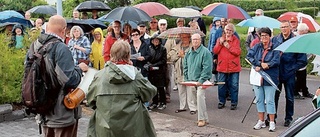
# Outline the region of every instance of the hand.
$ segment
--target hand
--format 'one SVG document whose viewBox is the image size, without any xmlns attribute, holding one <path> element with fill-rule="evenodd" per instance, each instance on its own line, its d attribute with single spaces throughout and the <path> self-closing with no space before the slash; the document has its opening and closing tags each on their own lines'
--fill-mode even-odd
<svg viewBox="0 0 320 137">
<path fill-rule="evenodd" d="M 258 72 L 262 69 L 259 67 L 255 67 L 255 71 Z"/>
<path fill-rule="evenodd" d="M 83 62 L 78 65 L 83 72 L 87 72 L 89 67 L 84 63 Z"/>
<path fill-rule="evenodd" d="M 199 81 L 198 83 L 197 81 L 196 86 L 201 86 L 202 85 Z"/>
<path fill-rule="evenodd" d="M 146 59 L 142 56 L 138 57 L 137 56 L 137 60 L 142 61 Z"/>
<path fill-rule="evenodd" d="M 220 37 L 220 42 L 221 46 L 225 41 L 225 38 L 224 37 Z"/>
<path fill-rule="evenodd" d="M 213 62 L 216 63 L 217 63 L 217 59 L 214 59 Z"/>
<path fill-rule="evenodd" d="M 229 49 L 230 46 L 228 42 L 224 42 L 223 45 L 227 48 Z"/>
<path fill-rule="evenodd" d="M 261 67 L 264 69 L 269 69 L 269 67 L 267 63 L 261 63 Z"/>
<path fill-rule="evenodd" d="M 184 52 L 185 51 L 181 50 L 178 52 L 178 56 L 182 58 L 184 57 Z"/>
<path fill-rule="evenodd" d="M 75 44 L 74 47 L 75 49 L 79 49 L 79 46 Z"/>
<path fill-rule="evenodd" d="M 133 65 L 133 62 L 131 60 L 127 63 L 130 65 Z"/>
</svg>

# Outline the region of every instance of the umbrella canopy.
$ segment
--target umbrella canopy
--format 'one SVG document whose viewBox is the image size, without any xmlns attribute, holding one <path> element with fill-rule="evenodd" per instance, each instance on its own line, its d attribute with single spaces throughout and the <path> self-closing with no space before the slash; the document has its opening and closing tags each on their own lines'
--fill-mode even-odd
<svg viewBox="0 0 320 137">
<path fill-rule="evenodd" d="M 278 19 L 278 20 L 282 21 L 286 20 L 290 20 L 291 17 L 297 17 L 299 23 L 303 23 L 307 24 L 307 25 L 309 28 L 309 30 L 314 32 L 320 30 L 320 27 L 318 23 L 309 15 L 299 12 L 287 12 L 282 14 L 281 14 Z"/>
<path fill-rule="evenodd" d="M 313 70 L 310 72 L 317 72 L 318 76 L 320 73 L 320 56 L 318 55 L 316 55 L 316 56 L 312 62 L 310 63 L 313 63 Z"/>
<path fill-rule="evenodd" d="M 189 27 L 175 27 L 177 28 L 172 28 L 165 31 L 161 33 L 158 37 L 161 38 L 179 38 L 179 34 L 181 34 L 185 33 L 189 34 L 193 35 L 192 34 L 196 33 L 200 34 L 201 37 L 205 36 L 205 35 L 202 31 L 198 29 L 194 29 Z"/>
<path fill-rule="evenodd" d="M 220 17 L 231 19 L 247 19 L 251 18 L 249 14 L 241 8 L 237 6 L 231 4 L 219 3 L 215 3 L 208 5 L 203 9 L 201 13 L 205 15 L 211 16 L 215 16 Z"/>
<path fill-rule="evenodd" d="M 304 53 L 308 53 L 320 55 L 320 44 L 319 46 L 320 40 L 320 32 L 316 32 L 318 33 L 311 33 L 297 36 L 290 39 L 286 41 L 277 47 L 275 50 L 279 50 L 285 52 L 289 52 Z"/>
<path fill-rule="evenodd" d="M 154 2 L 144 2 L 146 3 L 141 3 L 133 6 L 133 7 L 138 8 L 144 11 L 151 17 L 159 15 L 168 14 L 169 14 L 169 9 L 167 7 L 160 3 Z"/>
<path fill-rule="evenodd" d="M 106 20 L 111 21 L 115 20 L 124 21 L 137 21 L 135 22 L 144 21 L 151 21 L 151 19 L 149 15 L 147 13 L 140 9 L 134 7 L 128 6 L 125 7 L 121 7 L 114 9 L 111 11 L 106 15 L 105 15 L 98 19 L 101 20 Z"/>
<path fill-rule="evenodd" d="M 184 8 L 189 8 L 200 11 L 203 10 L 197 6 L 187 6 Z"/>
<path fill-rule="evenodd" d="M 73 20 L 67 20 L 67 26 L 68 28 L 72 28 L 72 27 L 77 25 L 78 26 L 82 28 L 82 29 L 85 33 L 89 32 L 95 28 L 91 25 L 84 22 L 80 20 L 76 20 L 72 19 Z"/>
<path fill-rule="evenodd" d="M 18 12 L 17 12 L 13 10 L 8 10 L 4 11 L 1 11 L 0 13 L 1 17 L 0 15 L 0 20 L 9 19 L 7 18 L 13 17 L 24 18 L 24 16 Z"/>
<path fill-rule="evenodd" d="M 91 10 L 103 11 L 107 11 L 112 9 L 107 5 L 104 3 L 100 1 L 89 0 L 91 1 L 86 1 L 79 4 L 75 9 L 81 12 L 87 11 L 88 12 L 93 11 Z"/>
<path fill-rule="evenodd" d="M 273 18 L 265 16 L 258 16 L 254 17 L 252 19 L 248 19 L 244 20 L 237 24 L 239 26 L 255 27 L 260 28 L 264 27 L 273 28 L 279 28 L 281 23 L 277 20 Z"/>
<path fill-rule="evenodd" d="M 53 7 L 49 5 L 39 5 L 41 6 L 37 6 L 30 9 L 28 11 L 32 13 L 33 13 L 48 14 L 53 15 L 57 14 L 57 12 L 56 8 Z"/>
<path fill-rule="evenodd" d="M 188 18 L 192 18 L 201 17 L 201 13 L 199 11 L 189 8 L 172 8 L 171 10 L 170 8 L 170 11 L 169 15 L 175 17 Z"/>
</svg>

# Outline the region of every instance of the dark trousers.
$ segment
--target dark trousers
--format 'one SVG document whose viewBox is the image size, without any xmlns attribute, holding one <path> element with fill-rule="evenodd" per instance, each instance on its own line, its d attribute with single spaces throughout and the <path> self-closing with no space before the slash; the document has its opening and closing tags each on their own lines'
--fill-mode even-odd
<svg viewBox="0 0 320 137">
<path fill-rule="evenodd" d="M 165 87 L 157 87 L 157 94 L 153 97 L 152 101 L 153 99 L 153 104 L 158 104 L 159 102 L 163 104 L 166 104 L 166 94 L 164 88 Z"/>
<path fill-rule="evenodd" d="M 307 75 L 307 73 L 306 68 L 305 70 L 297 71 L 296 72 L 296 77 L 295 86 L 294 95 L 299 95 L 299 92 L 302 92 L 303 96 L 307 96 L 309 94 L 306 81 Z"/>
<path fill-rule="evenodd" d="M 78 120 L 76 120 L 76 122 L 74 124 L 67 127 L 57 128 L 52 128 L 43 126 L 44 136 L 45 137 L 77 137 Z"/>
</svg>

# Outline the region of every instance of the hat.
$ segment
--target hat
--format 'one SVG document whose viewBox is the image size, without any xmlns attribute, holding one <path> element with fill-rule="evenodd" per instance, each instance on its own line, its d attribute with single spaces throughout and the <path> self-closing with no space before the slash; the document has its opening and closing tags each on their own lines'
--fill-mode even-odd
<svg viewBox="0 0 320 137">
<path fill-rule="evenodd" d="M 296 16 L 292 16 L 289 21 L 290 22 L 295 22 L 293 21 L 298 22 L 298 20 Z"/>
<path fill-rule="evenodd" d="M 139 21 L 138 26 L 144 26 L 145 28 L 146 24 L 144 22 L 140 22 Z"/>
<path fill-rule="evenodd" d="M 161 19 L 158 21 L 158 25 L 163 24 L 167 24 L 167 20 L 165 19 Z"/>
<path fill-rule="evenodd" d="M 214 17 L 212 21 L 213 21 L 213 23 L 216 21 L 221 21 L 221 18 L 219 17 Z"/>
</svg>

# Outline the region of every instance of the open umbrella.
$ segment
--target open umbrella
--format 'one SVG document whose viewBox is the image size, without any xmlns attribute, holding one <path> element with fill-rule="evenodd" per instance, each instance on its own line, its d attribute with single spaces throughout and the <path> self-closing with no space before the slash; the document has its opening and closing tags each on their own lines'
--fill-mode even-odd
<svg viewBox="0 0 320 137">
<path fill-rule="evenodd" d="M 49 5 L 39 5 L 41 6 L 37 6 L 30 9 L 28 11 L 32 13 L 33 13 L 48 14 L 53 15 L 57 14 L 57 12 L 56 8 L 53 7 Z"/>
<path fill-rule="evenodd" d="M 286 41 L 277 47 L 275 50 L 279 50 L 284 52 L 288 52 L 305 53 L 309 53 L 313 54 L 320 55 L 320 32 L 316 32 L 318 33 L 311 33 L 297 36 L 290 39 Z"/>
<path fill-rule="evenodd" d="M 313 68 L 311 72 L 317 72 L 318 76 L 320 73 L 320 56 L 318 55 L 316 55 L 316 56 L 312 62 L 310 63 L 313 63 Z"/>
<path fill-rule="evenodd" d="M 85 33 L 89 32 L 95 28 L 91 25 L 84 22 L 80 20 L 76 20 L 72 19 L 73 20 L 67 20 L 67 26 L 68 28 L 72 28 L 72 27 L 77 25 L 78 26 L 82 28 L 82 29 Z"/>
<path fill-rule="evenodd" d="M 215 16 L 220 17 L 231 19 L 247 19 L 251 18 L 249 14 L 240 7 L 231 4 L 219 3 L 215 3 L 208 5 L 204 8 L 203 9 L 201 13 L 205 15 L 211 16 Z"/>
<path fill-rule="evenodd" d="M 237 24 L 239 26 L 255 27 L 260 28 L 264 27 L 275 28 L 279 28 L 280 26 L 280 21 L 277 20 L 273 18 L 265 16 L 257 16 L 255 17 L 251 18 L 253 19 L 248 19 L 244 20 Z"/>
<path fill-rule="evenodd" d="M 0 20 L 9 19 L 7 18 L 13 17 L 24 18 L 24 16 L 18 12 L 13 10 L 7 10 L 5 11 L 1 11 L 0 13 L 1 17 L 0 15 Z"/>
<path fill-rule="evenodd" d="M 299 12 L 287 12 L 282 14 L 281 14 L 278 19 L 279 20 L 281 21 L 286 20 L 290 20 L 290 18 L 294 16 L 298 18 L 298 22 L 301 23 L 306 23 L 309 28 L 309 30 L 314 32 L 320 30 L 320 27 L 318 23 L 309 15 Z"/>
<path fill-rule="evenodd" d="M 190 8 L 195 10 L 202 11 L 202 9 L 197 6 L 185 6 L 185 8 Z"/>
<path fill-rule="evenodd" d="M 151 17 L 159 15 L 168 14 L 169 14 L 169 9 L 167 7 L 160 3 L 154 2 L 144 2 L 146 3 L 142 3 L 132 6 L 138 8 L 144 11 Z"/>
<path fill-rule="evenodd" d="M 115 20 L 124 21 L 137 21 L 135 22 L 144 21 L 151 21 L 151 19 L 149 15 L 147 13 L 140 9 L 134 7 L 128 6 L 124 7 L 121 7 L 114 9 L 107 14 L 102 17 L 99 18 L 99 20 L 106 20 L 111 21 Z"/>
<path fill-rule="evenodd" d="M 172 8 L 171 10 L 170 8 L 170 12 L 169 15 L 174 17 L 189 18 L 194 18 L 201 17 L 201 13 L 199 11 L 189 8 Z"/>
<path fill-rule="evenodd" d="M 6 23 L 11 23 L 15 24 L 18 23 L 27 27 L 31 27 L 32 25 L 30 21 L 25 19 L 23 15 L 15 11 L 11 10 L 8 10 L 0 12 L 0 22 L 1 24 Z"/>
<path fill-rule="evenodd" d="M 79 4 L 75 9 L 81 12 L 85 11 L 89 11 L 89 12 L 93 10 L 102 11 L 107 11 L 112 9 L 106 4 L 100 1 L 90 0 L 91 1 L 86 1 Z"/>
<path fill-rule="evenodd" d="M 206 36 L 205 35 L 202 31 L 198 29 L 194 29 L 189 27 L 175 27 L 177 28 L 172 28 L 165 31 L 161 33 L 158 37 L 161 38 L 178 38 L 179 36 L 179 34 L 188 33 L 186 34 L 191 34 L 191 35 L 195 33 L 196 33 L 200 34 L 201 38 L 202 36 Z"/>
</svg>

